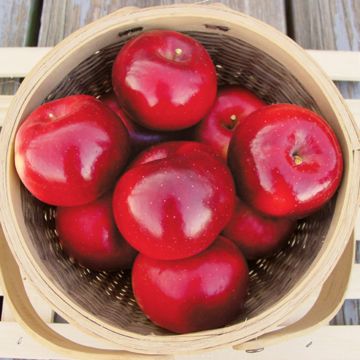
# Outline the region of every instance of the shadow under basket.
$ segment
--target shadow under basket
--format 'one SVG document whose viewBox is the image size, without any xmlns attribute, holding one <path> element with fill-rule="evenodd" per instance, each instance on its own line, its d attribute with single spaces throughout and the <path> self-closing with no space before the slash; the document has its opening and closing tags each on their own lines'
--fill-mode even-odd
<svg viewBox="0 0 360 360">
<path fill-rule="evenodd" d="M 300 47 L 278 31 L 259 21 L 228 9 L 193 5 L 140 9 L 123 9 L 83 28 L 63 41 L 43 59 L 24 81 L 13 101 L 2 132 L 1 159 L 6 169 L 1 176 L 2 222 L 9 245 L 20 266 L 37 288 L 64 318 L 83 329 L 121 345 L 126 350 L 139 353 L 169 354 L 208 349 L 226 345 L 240 344 L 273 330 L 314 291 L 322 286 L 345 248 L 354 224 L 359 190 L 359 137 L 353 121 L 341 97 L 332 83 Z M 21 121 L 39 104 L 69 95 L 81 93 L 99 96 L 111 91 L 111 67 L 116 54 L 128 39 L 146 30 L 159 28 L 173 29 L 194 37 L 206 47 L 216 66 L 219 84 L 236 84 L 246 87 L 268 103 L 294 103 L 311 109 L 322 115 L 334 129 L 342 147 L 344 159 L 344 176 L 338 194 L 317 213 L 299 222 L 297 229 L 284 248 L 269 258 L 259 260 L 251 264 L 249 293 L 244 312 L 240 317 L 224 328 L 183 335 L 174 335 L 156 326 L 145 317 L 135 302 L 131 287 L 130 272 L 111 273 L 91 271 L 75 264 L 65 255 L 59 245 L 55 227 L 55 209 L 35 200 L 20 183 L 14 168 L 14 137 Z"/>
</svg>

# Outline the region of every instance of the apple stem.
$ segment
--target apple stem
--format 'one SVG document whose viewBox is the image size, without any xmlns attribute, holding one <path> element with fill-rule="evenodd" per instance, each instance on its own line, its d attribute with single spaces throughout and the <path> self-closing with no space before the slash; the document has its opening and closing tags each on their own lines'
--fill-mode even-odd
<svg viewBox="0 0 360 360">
<path fill-rule="evenodd" d="M 234 114 L 233 113 L 230 117 L 231 123 L 226 123 L 228 124 L 224 125 L 228 130 L 233 130 L 235 128 L 237 120 L 237 116 Z"/>
<path fill-rule="evenodd" d="M 293 156 L 293 157 L 295 165 L 299 165 L 302 164 L 303 160 L 302 157 L 296 154 Z"/>
<path fill-rule="evenodd" d="M 175 50 L 175 54 L 178 56 L 180 56 L 182 53 L 182 49 L 180 48 L 176 48 Z"/>
</svg>

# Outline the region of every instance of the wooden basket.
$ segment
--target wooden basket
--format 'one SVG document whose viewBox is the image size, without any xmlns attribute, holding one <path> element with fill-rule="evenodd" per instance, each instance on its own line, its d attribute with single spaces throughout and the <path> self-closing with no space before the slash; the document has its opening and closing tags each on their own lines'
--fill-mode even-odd
<svg viewBox="0 0 360 360">
<path fill-rule="evenodd" d="M 57 312 L 71 323 L 120 345 L 123 349 L 131 352 L 149 354 L 169 354 L 210 349 L 222 346 L 243 344 L 275 329 L 295 309 L 316 290 L 320 289 L 340 259 L 352 231 L 358 206 L 360 170 L 359 151 L 359 132 L 343 100 L 334 85 L 300 47 L 280 32 L 257 20 L 226 8 L 194 5 L 178 5 L 143 9 L 125 8 L 87 26 L 68 37 L 52 50 L 25 79 L 10 106 L 1 135 L 1 159 L 3 166 L 1 177 L 1 219 L 9 246 L 18 263 L 37 288 L 49 301 Z M 182 335 L 171 334 L 157 327 L 147 320 L 134 301 L 127 271 L 112 274 L 94 272 L 72 263 L 61 251 L 54 228 L 54 209 L 41 203 L 32 197 L 19 182 L 14 166 L 14 138 L 19 124 L 35 107 L 45 101 L 76 93 L 87 93 L 97 96 L 111 90 L 111 66 L 116 53 L 127 40 L 142 31 L 157 28 L 178 30 L 195 37 L 207 48 L 217 67 L 220 84 L 228 83 L 246 86 L 267 102 L 291 102 L 310 108 L 324 116 L 336 133 L 342 147 L 345 164 L 344 176 L 337 196 L 318 213 L 300 222 L 287 247 L 268 259 L 261 259 L 252 266 L 250 274 L 250 293 L 243 316 L 224 328 Z"/>
</svg>

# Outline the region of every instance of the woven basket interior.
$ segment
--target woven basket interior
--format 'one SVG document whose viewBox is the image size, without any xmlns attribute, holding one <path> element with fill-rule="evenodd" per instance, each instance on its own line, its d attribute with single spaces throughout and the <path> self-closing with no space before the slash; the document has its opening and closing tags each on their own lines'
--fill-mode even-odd
<svg viewBox="0 0 360 360">
<path fill-rule="evenodd" d="M 25 220 L 33 246 L 59 289 L 80 306 L 103 321 L 115 327 L 140 334 L 168 334 L 165 330 L 161 329 L 150 322 L 139 309 L 133 297 L 129 271 L 110 274 L 103 272 L 95 272 L 81 267 L 71 261 L 63 252 L 59 245 L 55 227 L 55 209 L 39 202 L 22 187 L 22 204 Z M 225 29 L 206 29 L 202 32 L 186 32 L 202 43 L 207 48 L 217 68 L 219 84 L 238 84 L 251 90 L 268 103 L 295 103 L 319 112 L 315 102 L 288 70 L 267 54 L 243 41 L 227 35 Z M 234 323 L 252 318 L 267 309 L 290 291 L 308 268 L 320 250 L 332 218 L 335 199 L 318 213 L 299 222 L 296 231 L 283 249 L 270 258 L 262 259 L 250 264 L 250 289 L 244 313 Z M 99 50 L 76 67 L 57 85 L 44 101 L 48 101 L 72 94 L 82 93 L 99 96 L 111 90 L 111 69 L 113 61 L 118 51 L 127 40 L 143 29 L 137 28 L 120 34 L 118 42 Z"/>
</svg>

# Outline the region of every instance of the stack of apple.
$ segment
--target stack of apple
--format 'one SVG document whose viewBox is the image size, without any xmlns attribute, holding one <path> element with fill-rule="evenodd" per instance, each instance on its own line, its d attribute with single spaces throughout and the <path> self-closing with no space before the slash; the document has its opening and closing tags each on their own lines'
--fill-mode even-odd
<svg viewBox="0 0 360 360">
<path fill-rule="evenodd" d="M 23 184 L 38 200 L 57 206 L 56 227 L 64 251 L 82 265 L 95 270 L 115 271 L 132 267 L 132 284 L 135 297 L 142 310 L 155 323 L 174 332 L 183 333 L 223 326 L 236 318 L 242 311 L 248 288 L 248 267 L 245 260 L 268 256 L 285 243 L 296 226 L 296 221 L 316 211 L 333 196 L 341 180 L 343 163 L 340 146 L 331 128 L 320 116 L 305 108 L 288 104 L 267 105 L 249 91 L 238 86 L 218 88 L 215 67 L 207 51 L 194 39 L 174 31 L 149 31 L 131 40 L 121 50 L 113 63 L 113 93 L 100 100 L 88 95 L 74 95 L 43 104 L 33 111 L 20 126 L 15 140 L 15 165 Z"/>
</svg>

